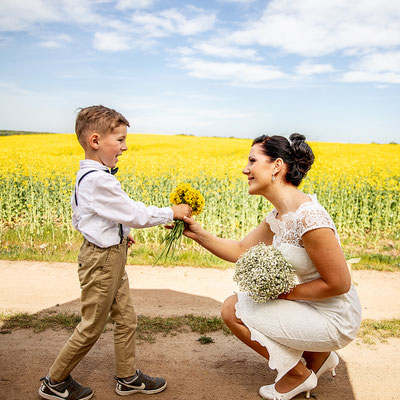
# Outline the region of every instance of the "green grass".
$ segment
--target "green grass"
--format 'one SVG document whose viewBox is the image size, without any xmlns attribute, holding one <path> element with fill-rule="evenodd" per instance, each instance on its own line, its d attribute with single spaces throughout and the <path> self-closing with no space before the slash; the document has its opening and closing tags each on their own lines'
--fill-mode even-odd
<svg viewBox="0 0 400 400">
<path fill-rule="evenodd" d="M 20 240 L 17 230 L 8 230 L 2 237 L 0 244 L 0 259 L 16 261 L 21 260 L 33 261 L 64 262 L 76 263 L 77 257 L 82 240 L 78 234 L 74 234 L 72 240 L 68 242 L 68 236 L 58 231 L 53 239 L 53 235 L 41 235 L 33 237 L 30 241 Z M 372 270 L 392 272 L 400 271 L 400 257 L 398 249 L 391 249 L 388 254 L 387 250 L 388 246 L 383 242 L 374 246 L 362 246 L 358 243 L 354 244 L 347 241 L 342 244 L 347 259 L 356 258 L 361 258 L 360 262 L 351 266 L 355 270 Z M 187 242 L 180 250 L 175 252 L 174 256 L 158 265 L 171 266 L 185 266 L 226 269 L 233 267 L 233 264 L 220 259 L 203 249 L 193 242 Z M 128 265 L 152 265 L 161 249 L 161 245 L 148 245 L 135 243 L 128 252 Z"/>
<path fill-rule="evenodd" d="M 137 339 L 152 343 L 156 342 L 157 335 L 170 336 L 189 331 L 198 333 L 202 335 L 198 340 L 201 344 L 213 343 L 213 339 L 205 334 L 220 331 L 230 335 L 230 332 L 221 317 L 211 317 L 197 316 L 192 314 L 188 314 L 183 316 L 163 317 L 153 317 L 138 315 Z M 72 313 L 57 313 L 39 313 L 35 314 L 25 313 L 8 314 L 0 313 L 0 334 L 9 334 L 18 329 L 31 329 L 35 332 L 41 332 L 47 329 L 65 329 L 72 330 L 80 321 L 80 316 Z M 382 342 L 386 342 L 388 338 L 400 338 L 400 319 L 373 320 L 367 319 L 362 321 L 361 327 L 357 337 L 364 343 L 370 344 L 374 344 L 376 339 Z"/>
<path fill-rule="evenodd" d="M 47 329 L 58 329 L 62 328 L 73 329 L 80 321 L 80 316 L 72 313 L 44 314 L 40 314 L 20 313 L 8 315 L 0 312 L 0 333 L 3 334 L 9 333 L 13 330 L 18 329 L 32 329 L 36 332 L 41 332 Z"/>
<path fill-rule="evenodd" d="M 212 268 L 226 269 L 231 267 L 234 265 L 215 256 L 197 245 L 192 247 L 189 245 L 182 248 L 166 260 L 160 260 L 156 265 L 165 266 L 186 266 Z M 128 264 L 135 265 L 153 265 L 162 249 L 161 245 L 153 246 L 134 244 L 129 251 Z"/>
<path fill-rule="evenodd" d="M 57 226 L 49 225 L 47 229 L 44 227 L 39 231 L 29 234 L 23 226 L 6 229 L 0 234 L 0 259 L 6 260 L 17 261 L 25 260 L 30 261 L 67 262 L 76 263 L 79 250 L 82 243 L 82 238 L 79 232 L 72 230 L 70 233 Z M 231 267 L 233 265 L 218 258 L 202 248 L 193 241 L 183 240 L 180 249 L 175 252 L 174 256 L 165 261 L 160 262 L 158 265 L 173 266 L 183 265 L 197 267 L 212 267 L 224 269 Z M 153 265 L 159 253 L 162 249 L 162 246 L 158 244 L 144 244 L 136 243 L 128 250 L 128 264 L 133 265 Z"/>
<path fill-rule="evenodd" d="M 359 268 L 357 263 L 353 269 L 365 269 L 383 271 L 387 271 L 391 272 L 400 271 L 400 256 L 393 256 L 378 254 L 367 254 L 361 256 L 360 265 Z"/>
<path fill-rule="evenodd" d="M 140 315 L 138 317 L 137 335 L 138 339 L 144 341 L 152 343 L 156 341 L 156 335 L 161 335 L 166 336 L 189 331 L 198 333 L 203 335 L 212 332 L 221 331 L 227 334 L 230 332 L 221 318 L 217 317 L 212 317 L 196 316 L 192 314 L 173 317 L 151 317 Z M 34 314 L 26 313 L 22 313 L 10 314 L 0 313 L 0 334 L 9 334 L 18 329 L 31 329 L 35 332 L 41 332 L 47 329 L 67 329 L 72 330 L 80 321 L 80 316 L 72 313 L 38 313 Z"/>
<path fill-rule="evenodd" d="M 372 270 L 392 272 L 400 271 L 400 232 L 397 230 L 389 233 L 377 235 L 373 233 L 367 233 L 363 235 L 357 234 L 352 234 L 348 232 L 341 235 L 341 240 L 346 259 L 360 258 L 360 262 L 352 265 L 353 270 Z"/>
<path fill-rule="evenodd" d="M 28 226 L 21 224 L 10 227 L 0 224 L 0 259 L 9 260 L 45 261 L 52 262 L 70 262 L 75 263 L 82 241 L 80 233 L 72 229 L 66 230 L 63 226 L 47 223 L 31 231 Z M 388 234 L 377 235 L 373 233 L 366 233 L 362 235 L 347 232 L 340 234 L 344 252 L 347 259 L 360 258 L 360 262 L 352 266 L 354 270 L 400 271 L 400 232 L 396 231 Z M 175 252 L 174 256 L 158 265 L 173 266 L 181 265 L 197 267 L 210 267 L 224 269 L 231 268 L 233 264 L 217 258 L 194 242 L 184 238 L 179 249 Z M 137 241 L 130 249 L 128 253 L 128 264 L 135 265 L 152 265 L 155 261 L 162 248 L 161 244 L 142 243 L 144 239 L 139 236 L 142 232 L 133 230 L 132 233 Z M 159 229 L 162 234 L 165 229 L 159 227 L 149 229 Z"/>
<path fill-rule="evenodd" d="M 49 243 L 45 240 L 39 240 L 37 238 L 30 243 L 5 241 L 0 247 L 0 259 L 15 261 L 20 261 L 24 260 L 29 261 L 64 262 L 76 263 L 79 250 L 82 241 L 81 237 L 70 243 L 63 243 L 57 240 L 57 244 Z M 178 252 L 171 258 L 156 265 L 165 266 L 186 266 L 225 269 L 232 267 L 233 264 L 220 259 L 203 249 L 189 247 Z M 159 251 L 161 251 L 161 246 L 153 245 L 154 246 L 134 244 L 128 252 L 128 265 L 153 265 Z"/>
<path fill-rule="evenodd" d="M 362 320 L 362 324 L 357 337 L 365 343 L 371 344 L 375 344 L 375 339 L 377 339 L 381 342 L 385 342 L 389 338 L 400 338 L 400 319 L 389 319 L 376 321 L 370 319 Z"/>
<path fill-rule="evenodd" d="M 212 337 L 206 336 L 201 336 L 198 340 L 200 343 L 201 344 L 205 345 L 206 344 L 214 343 L 214 339 L 210 338 Z"/>
<path fill-rule="evenodd" d="M 175 335 L 189 330 L 198 333 L 203 334 L 211 332 L 222 331 L 227 334 L 230 332 L 221 318 L 217 317 L 210 317 L 196 316 L 192 314 L 189 314 L 184 316 L 168 317 L 156 317 L 138 316 L 138 320 L 137 335 L 139 339 L 149 342 L 155 342 L 156 338 L 155 335 L 160 334 L 164 336 Z"/>
</svg>

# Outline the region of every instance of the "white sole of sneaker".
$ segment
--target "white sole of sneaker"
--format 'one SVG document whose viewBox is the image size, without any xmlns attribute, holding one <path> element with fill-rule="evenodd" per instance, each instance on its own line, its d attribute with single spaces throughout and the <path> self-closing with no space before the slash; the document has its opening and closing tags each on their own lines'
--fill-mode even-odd
<svg viewBox="0 0 400 400">
<path fill-rule="evenodd" d="M 153 390 L 134 390 L 127 392 L 129 391 L 120 391 L 117 387 L 116 390 L 115 390 L 118 395 L 125 396 L 134 394 L 138 393 L 143 394 L 154 394 L 159 393 L 164 390 L 165 390 L 167 386 L 167 381 L 163 386 L 157 389 Z"/>
<path fill-rule="evenodd" d="M 49 400 L 59 400 L 63 398 L 61 397 L 56 395 L 52 395 L 44 393 L 39 389 L 39 396 L 44 399 Z M 88 400 L 92 398 L 94 393 L 91 393 L 91 394 L 85 397 L 80 399 L 81 400 Z"/>
</svg>

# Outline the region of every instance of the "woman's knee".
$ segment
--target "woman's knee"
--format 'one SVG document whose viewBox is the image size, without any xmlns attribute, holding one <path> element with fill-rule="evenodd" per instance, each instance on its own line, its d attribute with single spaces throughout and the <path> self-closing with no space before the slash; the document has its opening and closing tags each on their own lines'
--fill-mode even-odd
<svg viewBox="0 0 400 400">
<path fill-rule="evenodd" d="M 221 316 L 225 322 L 225 323 L 230 324 L 228 323 L 232 322 L 237 319 L 236 316 L 236 310 L 235 306 L 238 301 L 237 295 L 232 295 L 225 300 L 221 308 Z"/>
</svg>

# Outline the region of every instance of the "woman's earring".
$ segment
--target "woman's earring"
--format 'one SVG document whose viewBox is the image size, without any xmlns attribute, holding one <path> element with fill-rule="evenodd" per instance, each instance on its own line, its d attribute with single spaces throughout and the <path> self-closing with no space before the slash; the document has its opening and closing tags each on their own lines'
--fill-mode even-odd
<svg viewBox="0 0 400 400">
<path fill-rule="evenodd" d="M 275 174 L 272 174 L 272 181 L 276 180 L 275 179 Z"/>
</svg>

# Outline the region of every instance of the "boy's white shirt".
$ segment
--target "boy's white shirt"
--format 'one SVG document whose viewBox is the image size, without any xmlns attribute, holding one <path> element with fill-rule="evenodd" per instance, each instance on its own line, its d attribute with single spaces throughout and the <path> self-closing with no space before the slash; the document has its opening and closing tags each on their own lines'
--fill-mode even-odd
<svg viewBox="0 0 400 400">
<path fill-rule="evenodd" d="M 155 206 L 147 206 L 142 202 L 132 200 L 122 189 L 119 181 L 114 176 L 107 172 L 107 167 L 96 161 L 86 159 L 80 161 L 80 169 L 77 174 L 75 187 L 78 205 L 75 204 L 75 194 L 72 195 L 71 202 L 73 212 L 72 223 L 74 228 L 81 232 L 88 241 L 102 248 L 108 247 L 120 243 L 119 224 L 123 224 L 123 234 L 125 238 L 128 234 L 131 228 L 143 228 L 170 223 L 173 219 L 173 211 L 171 207 L 159 208 Z M 84 177 L 78 187 L 77 183 L 84 174 L 91 170 L 99 170 Z"/>
</svg>

